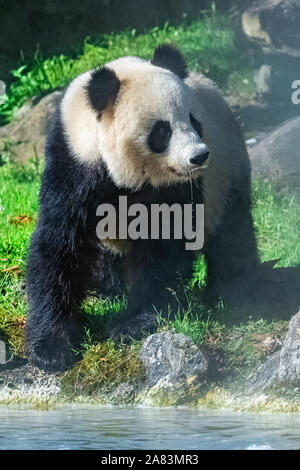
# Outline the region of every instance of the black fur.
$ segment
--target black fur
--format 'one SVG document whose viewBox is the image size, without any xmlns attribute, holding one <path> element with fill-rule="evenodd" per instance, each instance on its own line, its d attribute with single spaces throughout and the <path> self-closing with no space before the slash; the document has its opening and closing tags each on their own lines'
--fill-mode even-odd
<svg viewBox="0 0 300 470">
<path fill-rule="evenodd" d="M 200 137 L 202 140 L 203 136 L 203 132 L 201 122 L 200 124 L 190 112 L 190 120 L 193 127 Z"/>
<path fill-rule="evenodd" d="M 114 71 L 106 67 L 100 67 L 93 71 L 89 82 L 87 88 L 88 97 L 91 104 L 93 108 L 97 113 L 99 119 L 103 110 L 109 106 L 113 105 L 116 99 L 119 92 L 120 86 L 120 82 Z"/>
<path fill-rule="evenodd" d="M 160 153 L 164 152 L 167 148 L 169 144 L 172 134 L 172 130 L 169 121 L 164 121 L 158 120 L 154 125 L 148 137 L 148 145 L 151 150 L 156 153 Z"/>
<path fill-rule="evenodd" d="M 184 79 L 188 76 L 187 67 L 184 58 L 178 49 L 172 45 L 166 44 L 162 44 L 155 49 L 152 61 L 152 64 L 159 67 L 167 69 L 176 74 L 179 78 Z"/>
</svg>

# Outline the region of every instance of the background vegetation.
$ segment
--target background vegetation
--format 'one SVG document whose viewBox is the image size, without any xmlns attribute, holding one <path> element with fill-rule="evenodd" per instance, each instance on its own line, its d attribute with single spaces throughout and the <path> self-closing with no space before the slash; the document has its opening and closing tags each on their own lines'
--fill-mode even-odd
<svg viewBox="0 0 300 470">
<path fill-rule="evenodd" d="M 184 54 L 191 69 L 207 75 L 212 79 L 226 92 L 230 93 L 251 95 L 255 94 L 255 87 L 248 59 L 238 52 L 232 22 L 227 16 L 219 14 L 213 5 L 211 10 L 203 14 L 200 20 L 174 27 L 167 22 L 160 28 L 156 26 L 146 33 L 138 33 L 136 29 L 126 30 L 118 34 L 114 33 L 98 35 L 97 39 L 86 38 L 83 43 L 80 52 L 73 56 L 61 54 L 50 58 L 44 59 L 41 53 L 34 54 L 32 64 L 24 64 L 12 71 L 13 81 L 8 89 L 7 96 L 0 106 L 0 123 L 8 122 L 12 119 L 15 112 L 32 96 L 40 96 L 45 93 L 64 87 L 74 78 L 81 73 L 125 55 L 134 55 L 150 60 L 156 45 L 167 42 L 175 43 Z"/>
<path fill-rule="evenodd" d="M 211 8 L 212 0 L 137 0 L 64 0 L 45 0 L 41 3 L 34 0 L 0 0 L 0 16 L 1 20 L 0 37 L 0 79 L 10 81 L 9 71 L 17 68 L 25 63 L 31 65 L 36 55 L 47 57 L 55 55 L 60 55 L 62 50 L 69 57 L 75 57 L 80 53 L 83 41 L 88 35 L 93 43 L 101 34 L 113 31 L 117 33 L 126 29 L 136 29 L 138 33 L 155 26 L 162 27 L 166 20 L 177 26 L 183 22 L 188 22 L 201 15 L 203 10 Z M 214 0 L 217 8 L 227 12 L 240 6 L 246 7 L 250 0 Z"/>
</svg>

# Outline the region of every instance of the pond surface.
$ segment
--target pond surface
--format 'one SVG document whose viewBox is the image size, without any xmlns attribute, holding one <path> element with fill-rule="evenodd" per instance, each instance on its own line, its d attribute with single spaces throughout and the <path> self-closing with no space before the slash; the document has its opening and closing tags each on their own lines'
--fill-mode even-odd
<svg viewBox="0 0 300 470">
<path fill-rule="evenodd" d="M 300 449 L 300 414 L 254 414 L 223 411 L 176 409 L 84 407 L 78 405 L 55 410 L 43 411 L 12 407 L 0 406 L 0 449 L 166 449 Z"/>
</svg>

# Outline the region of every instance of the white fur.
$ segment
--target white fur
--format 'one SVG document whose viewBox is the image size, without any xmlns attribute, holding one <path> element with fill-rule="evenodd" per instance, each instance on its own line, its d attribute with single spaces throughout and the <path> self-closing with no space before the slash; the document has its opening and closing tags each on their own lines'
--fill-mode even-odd
<svg viewBox="0 0 300 470">
<path fill-rule="evenodd" d="M 85 162 L 92 163 L 101 157 L 98 147 L 98 138 L 97 133 L 98 129 L 98 125 L 95 112 L 92 110 L 88 101 L 86 87 L 90 78 L 91 72 L 87 72 L 74 79 L 67 89 L 61 104 L 62 119 L 66 138 L 70 148 L 76 157 Z"/>
<path fill-rule="evenodd" d="M 86 86 L 90 77 L 90 72 L 81 75 L 70 84 L 61 105 L 63 124 L 69 145 L 75 157 L 86 164 L 92 164 L 103 159 L 115 184 L 137 190 L 143 183 L 148 181 L 155 187 L 186 181 L 192 177 L 202 176 L 204 189 L 206 230 L 211 233 L 219 222 L 229 190 L 229 182 L 239 175 L 241 163 L 247 155 L 231 114 L 224 100 L 212 82 L 201 75 L 192 74 L 184 81 L 169 71 L 155 66 L 143 60 L 133 57 L 125 57 L 106 65 L 115 71 L 121 83 L 120 91 L 113 108 L 103 112 L 101 119 L 97 120 L 96 115 L 87 98 Z M 151 153 L 146 140 L 156 120 L 169 120 L 172 128 L 172 135 L 168 149 L 162 154 Z M 210 153 L 209 160 L 199 170 L 192 174 L 190 159 L 202 150 L 204 145 L 208 146 Z M 190 113 L 203 125 L 203 142 L 192 126 L 190 120 Z"/>
</svg>

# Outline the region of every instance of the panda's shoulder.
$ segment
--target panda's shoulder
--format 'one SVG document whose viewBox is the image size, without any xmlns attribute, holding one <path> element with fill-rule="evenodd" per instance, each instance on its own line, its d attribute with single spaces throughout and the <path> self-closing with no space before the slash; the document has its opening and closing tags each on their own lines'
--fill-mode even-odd
<svg viewBox="0 0 300 470">
<path fill-rule="evenodd" d="M 228 117 L 229 107 L 222 92 L 214 82 L 205 76 L 201 74 L 194 73 L 190 73 L 188 77 L 185 79 L 185 83 L 196 95 L 203 108 L 207 108 L 209 110 L 213 109 L 218 110 L 218 112 L 223 118 Z"/>
<path fill-rule="evenodd" d="M 218 87 L 215 82 L 210 79 L 202 74 L 193 72 L 192 71 L 184 81 L 189 87 L 194 89 L 194 90 L 199 92 L 204 91 L 210 91 L 213 93 L 219 94 L 221 93 Z"/>
</svg>

